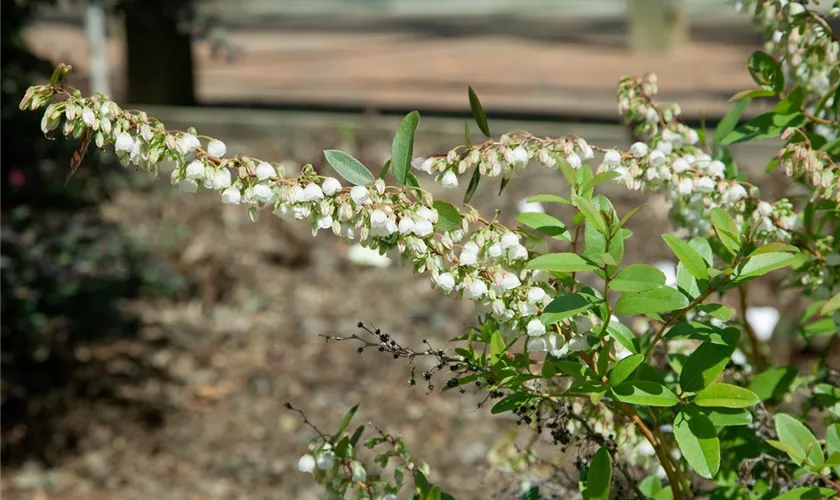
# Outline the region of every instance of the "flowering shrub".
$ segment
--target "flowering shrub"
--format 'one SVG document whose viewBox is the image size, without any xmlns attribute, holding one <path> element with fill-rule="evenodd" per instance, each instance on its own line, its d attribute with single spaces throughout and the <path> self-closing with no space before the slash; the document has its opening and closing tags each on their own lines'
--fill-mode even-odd
<svg viewBox="0 0 840 500">
<path fill-rule="evenodd" d="M 82 141 L 70 169 L 76 170 L 88 146 L 113 144 L 121 163 L 151 172 L 169 171 L 172 184 L 189 193 L 201 187 L 219 192 L 223 203 L 247 206 L 252 220 L 265 211 L 310 224 L 313 234 L 323 230 L 362 243 L 363 247 L 400 256 L 443 293 L 473 301 L 479 313 L 476 325 L 444 348 L 403 346 L 388 333 L 359 324 L 361 334 L 327 339 L 356 341 L 359 352 L 372 348 L 398 359 L 433 358 L 433 367 L 420 375 L 431 391 L 435 378 L 443 378 L 444 391 L 474 386 L 485 393 L 493 414 L 509 413 L 565 451 L 573 445 L 584 498 L 826 498 L 840 493 L 840 376 L 821 359 L 806 376 L 789 367 L 768 367 L 764 342 L 772 332 L 759 309 L 747 309 L 749 281 L 786 267 L 786 282 L 812 301 L 801 319 L 801 333 L 809 338 L 827 335 L 835 343 L 840 322 L 840 253 L 838 249 L 840 126 L 840 43 L 824 18 L 805 4 L 776 0 L 741 2 L 770 37 L 766 50 L 753 53 L 747 65 L 757 86 L 733 96 L 734 106 L 710 135 L 681 123 L 679 106 L 658 104 L 656 76 L 623 78 L 618 89 L 619 110 L 639 140 L 626 151 L 598 147 L 579 137 L 543 138 L 520 132 L 494 138 L 478 98 L 470 88 L 469 100 L 477 125 L 489 140 L 477 145 L 469 141 L 444 155 L 414 159 L 413 142 L 420 114 L 408 113 L 395 133 L 391 159 L 377 175 L 345 152 L 327 149 L 325 158 L 344 180 L 321 176 L 308 164 L 296 178 L 286 177 L 278 165 L 247 156 L 228 157 L 224 142 L 188 131 L 171 131 L 142 112 L 124 110 L 104 96 L 85 97 L 61 82 L 69 67 L 59 66 L 50 84 L 29 88 L 20 109 L 46 108 L 41 125 L 45 134 L 57 129 Z M 428 482 L 428 468 L 413 460 L 400 439 L 382 431 L 363 442 L 364 425 L 348 433 L 355 407 L 332 434 L 323 432 L 292 406 L 317 435 L 298 463 L 334 496 L 391 499 L 408 487 L 414 499 L 452 498 Z M 605 181 L 662 194 L 670 203 L 676 232 L 662 236 L 680 263 L 669 275 L 651 264 L 624 262 L 624 243 L 633 234 L 624 226 L 642 207 L 621 214 L 595 189 Z M 502 189 L 533 162 L 559 171 L 568 185 L 560 192 L 534 195 L 525 206 L 552 202 L 574 207 L 575 217 L 565 222 L 539 211 L 521 212 L 516 229 L 479 214 L 468 202 L 482 178 L 501 177 Z M 767 168 L 782 168 L 803 194 L 775 200 L 763 199 L 727 150 L 731 144 L 777 137 L 785 142 Z M 412 170 L 428 174 L 448 189 L 467 185 L 461 208 L 431 197 Z M 774 110 L 738 124 L 747 105 L 754 98 L 776 99 Z M 729 292 L 739 297 L 738 311 L 715 301 Z M 524 487 L 522 498 L 540 498 L 540 484 Z M 364 448 L 377 451 L 372 463 L 365 462 Z M 784 402 L 803 401 L 798 411 Z"/>
</svg>

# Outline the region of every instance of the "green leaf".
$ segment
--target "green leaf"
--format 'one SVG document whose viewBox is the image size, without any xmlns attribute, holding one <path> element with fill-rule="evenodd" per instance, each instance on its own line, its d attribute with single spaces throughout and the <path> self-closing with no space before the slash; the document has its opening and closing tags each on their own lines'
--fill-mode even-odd
<svg viewBox="0 0 840 500">
<path fill-rule="evenodd" d="M 577 293 L 558 296 L 545 309 L 541 318 L 545 325 L 551 325 L 570 317 L 575 316 L 594 307 L 599 301 L 596 297 L 587 294 Z"/>
<path fill-rule="evenodd" d="M 746 99 L 758 98 L 763 97 L 772 97 L 776 95 L 776 94 L 773 90 L 761 88 L 762 89 L 751 89 L 739 91 L 730 98 L 728 102 L 740 101 Z"/>
<path fill-rule="evenodd" d="M 610 386 L 617 386 L 629 378 L 636 369 L 644 360 L 644 356 L 641 354 L 634 354 L 617 361 L 609 374 Z"/>
<path fill-rule="evenodd" d="M 745 281 L 749 279 L 759 277 L 781 268 L 791 265 L 796 257 L 796 255 L 784 252 L 772 252 L 759 254 L 749 258 L 743 265 L 738 272 L 736 281 Z"/>
<path fill-rule="evenodd" d="M 471 110 L 474 118 L 482 133 L 489 138 L 491 134 L 487 119 L 486 114 L 475 91 L 470 87 L 468 87 L 468 96 Z"/>
<path fill-rule="evenodd" d="M 384 179 L 387 174 L 390 170 L 391 165 L 391 161 L 390 159 L 386 161 L 386 162 L 381 170 L 379 176 L 378 174 L 378 178 L 383 179 Z"/>
<path fill-rule="evenodd" d="M 840 292 L 830 299 L 821 307 L 820 312 L 821 315 L 826 316 L 833 314 L 836 311 L 840 310 Z"/>
<path fill-rule="evenodd" d="M 750 57 L 748 61 L 748 69 L 755 82 L 761 87 L 773 89 L 777 94 L 784 90 L 784 77 L 780 64 L 770 55 L 761 51 L 755 51 Z"/>
<path fill-rule="evenodd" d="M 614 396 L 617 400 L 627 403 L 643 406 L 670 407 L 676 405 L 679 401 L 672 391 L 666 387 L 655 382 L 642 380 L 631 380 L 626 381 L 611 389 Z"/>
<path fill-rule="evenodd" d="M 774 242 L 763 245 L 756 249 L 751 252 L 747 257 L 752 257 L 752 256 L 770 253 L 779 252 L 798 253 L 799 249 L 794 246 L 778 242 Z"/>
<path fill-rule="evenodd" d="M 729 321 L 734 315 L 734 310 L 730 307 L 721 304 L 713 303 L 708 304 L 703 304 L 697 307 L 697 310 L 705 313 L 715 318 L 725 322 Z"/>
<path fill-rule="evenodd" d="M 831 498 L 832 494 L 835 493 L 833 489 L 822 487 L 806 487 L 808 486 L 795 488 L 775 497 L 770 500 L 825 500 Z"/>
<path fill-rule="evenodd" d="M 560 360 L 555 362 L 556 367 L 566 376 L 570 376 L 581 382 L 584 382 L 598 379 L 597 374 L 590 368 L 578 362 L 573 361 Z"/>
<path fill-rule="evenodd" d="M 826 432 L 825 441 L 826 451 L 829 456 L 833 457 L 840 453 L 840 424 L 835 423 L 827 428 Z M 835 474 L 840 478 L 840 465 L 834 465 L 833 468 Z"/>
<path fill-rule="evenodd" d="M 647 205 L 643 204 L 633 208 L 629 211 L 620 219 L 619 223 L 616 227 L 616 229 L 620 228 L 627 224 L 628 221 L 637 213 Z"/>
<path fill-rule="evenodd" d="M 638 355 L 641 351 L 637 338 L 631 329 L 617 320 L 608 322 L 607 329 L 608 335 L 631 352 Z"/>
<path fill-rule="evenodd" d="M 765 401 L 785 395 L 796 378 L 798 374 L 797 370 L 791 367 L 775 367 L 767 370 L 756 376 L 747 387 L 759 397 L 761 401 Z"/>
<path fill-rule="evenodd" d="M 601 447 L 594 455 L 588 471 L 587 477 L 586 496 L 587 500 L 608 500 L 609 494 L 611 484 L 613 463 L 607 448 Z"/>
<path fill-rule="evenodd" d="M 696 394 L 694 402 L 697 406 L 708 407 L 743 408 L 755 406 L 760 400 L 755 394 L 747 389 L 729 384 L 721 383 L 712 383 L 704 389 Z"/>
<path fill-rule="evenodd" d="M 723 371 L 736 347 L 706 342 L 700 345 L 687 359 L 680 374 L 680 385 L 683 391 L 690 392 L 698 392 L 713 382 Z"/>
<path fill-rule="evenodd" d="M 468 121 L 465 121 L 464 128 L 465 146 L 468 148 L 472 148 L 472 140 L 471 136 L 472 136 L 471 130 Z"/>
<path fill-rule="evenodd" d="M 701 408 L 694 406 L 690 406 L 696 408 L 708 417 L 711 422 L 717 427 L 734 426 L 748 425 L 753 421 L 751 412 L 743 408 Z"/>
<path fill-rule="evenodd" d="M 353 157 L 339 150 L 323 150 L 327 161 L 339 175 L 352 184 L 365 186 L 373 183 L 375 179 L 373 175 L 363 164 Z"/>
<path fill-rule="evenodd" d="M 610 170 L 600 173 L 595 176 L 582 184 L 579 190 L 582 194 L 592 190 L 596 186 L 601 183 L 614 179 L 620 175 L 618 172 Z"/>
<path fill-rule="evenodd" d="M 736 345 L 740 338 L 740 331 L 733 327 L 725 328 L 721 328 L 704 323 L 696 322 L 680 322 L 667 331 L 663 338 L 668 340 L 679 339 L 692 339 L 724 345 Z"/>
<path fill-rule="evenodd" d="M 675 437 L 683 456 L 692 468 L 701 476 L 711 480 L 718 472 L 720 464 L 720 444 L 715 427 L 709 418 L 698 411 L 692 411 L 690 407 L 677 414 L 673 428 Z"/>
<path fill-rule="evenodd" d="M 786 98 L 778 102 L 774 108 L 774 112 L 780 114 L 789 114 L 797 112 L 801 110 L 805 96 L 804 88 L 798 87 L 790 92 Z"/>
<path fill-rule="evenodd" d="M 541 194 L 532 196 L 527 200 L 529 203 L 538 202 L 557 203 L 567 205 L 571 205 L 570 201 L 562 197 L 550 194 Z"/>
<path fill-rule="evenodd" d="M 365 429 L 365 425 L 361 425 L 357 427 L 352 435 L 349 440 L 349 444 L 353 446 L 356 446 L 362 435 Z"/>
<path fill-rule="evenodd" d="M 491 339 L 491 363 L 495 364 L 498 360 L 504 353 L 506 348 L 504 340 L 498 330 L 493 332 Z"/>
<path fill-rule="evenodd" d="M 547 214 L 536 212 L 526 212 L 518 215 L 516 219 L 521 223 L 536 230 L 537 231 L 553 238 L 563 241 L 571 241 L 571 236 L 565 225 L 559 220 Z"/>
<path fill-rule="evenodd" d="M 653 266 L 645 264 L 633 264 L 621 270 L 613 279 L 610 283 L 610 289 L 618 291 L 633 292 L 648 290 L 659 287 L 665 284 L 666 278 L 663 272 Z"/>
<path fill-rule="evenodd" d="M 741 240 L 739 231 L 737 225 L 730 215 L 718 207 L 711 210 L 711 219 L 715 229 L 721 242 L 728 251 L 733 255 L 737 255 L 741 245 Z"/>
<path fill-rule="evenodd" d="M 349 425 L 351 421 L 355 415 L 359 407 L 359 404 L 356 404 L 349 410 L 342 420 L 335 434 L 335 435 L 339 435 L 345 431 Z"/>
<path fill-rule="evenodd" d="M 721 144 L 727 145 L 756 140 L 778 137 L 788 128 L 798 128 L 808 124 L 808 119 L 800 113 L 795 113 L 783 115 L 771 112 L 758 115 L 746 123 L 738 127 L 721 140 Z"/>
<path fill-rule="evenodd" d="M 435 227 L 436 230 L 441 231 L 447 231 L 459 229 L 462 227 L 461 215 L 457 208 L 447 202 L 440 200 L 436 200 L 433 204 L 434 209 L 436 209 L 438 213 L 438 221 Z"/>
<path fill-rule="evenodd" d="M 688 306 L 689 302 L 686 296 L 680 292 L 668 286 L 660 286 L 660 287 L 638 292 L 626 292 L 619 298 L 615 305 L 615 313 L 624 315 L 641 314 L 648 314 L 659 313 L 681 309 Z"/>
<path fill-rule="evenodd" d="M 491 414 L 498 414 L 513 410 L 529 403 L 534 397 L 524 393 L 514 393 L 504 398 L 494 405 L 491 410 Z"/>
<path fill-rule="evenodd" d="M 413 151 L 415 134 L 420 118 L 419 112 L 413 110 L 403 118 L 393 139 L 391 160 L 393 174 L 400 183 L 407 184 L 410 171 L 411 162 L 413 158 Z"/>
<path fill-rule="evenodd" d="M 477 167 L 473 172 L 467 189 L 463 201 L 464 203 L 468 203 L 473 196 L 479 184 L 481 177 L 480 171 Z"/>
<path fill-rule="evenodd" d="M 748 98 L 740 101 L 728 112 L 718 124 L 713 137 L 713 141 L 714 145 L 717 145 L 734 130 L 737 124 L 752 99 Z"/>
<path fill-rule="evenodd" d="M 791 415 L 780 413 L 775 415 L 774 420 L 776 432 L 780 441 L 792 450 L 789 454 L 791 459 L 799 465 L 806 463 L 809 465 L 822 465 L 825 460 L 821 446 L 811 431 L 801 422 Z"/>
<path fill-rule="evenodd" d="M 539 269 L 557 272 L 563 272 L 567 273 L 583 271 L 589 271 L 598 268 L 591 264 L 575 253 L 551 253 L 539 256 L 528 262 L 526 267 L 530 269 Z"/>
<path fill-rule="evenodd" d="M 680 261 L 693 276 L 698 279 L 707 280 L 709 277 L 707 268 L 707 264 L 701 255 L 687 243 L 673 235 L 665 233 L 662 237 Z"/>
<path fill-rule="evenodd" d="M 606 222 L 597 208 L 588 200 L 573 194 L 572 199 L 573 204 L 577 207 L 584 216 L 593 226 L 599 233 L 606 235 L 607 231 Z"/>
<path fill-rule="evenodd" d="M 522 496 L 520 500 L 541 500 L 540 490 L 538 486 L 533 486 L 526 491 Z"/>
</svg>

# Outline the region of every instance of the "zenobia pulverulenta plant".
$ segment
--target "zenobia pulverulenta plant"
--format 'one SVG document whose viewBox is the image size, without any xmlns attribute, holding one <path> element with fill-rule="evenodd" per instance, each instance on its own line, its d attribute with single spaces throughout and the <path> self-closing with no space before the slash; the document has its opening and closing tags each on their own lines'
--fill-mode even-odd
<svg viewBox="0 0 840 500">
<path fill-rule="evenodd" d="M 840 156 L 840 42 L 825 18 L 808 4 L 779 0 L 738 2 L 768 35 L 767 50 L 754 52 L 747 64 L 757 86 L 734 95 L 734 106 L 710 135 L 681 123 L 679 107 L 656 103 L 657 81 L 653 75 L 623 78 L 618 89 L 619 109 L 639 140 L 626 150 L 600 148 L 579 137 L 541 138 L 522 132 L 494 138 L 477 94 L 469 89 L 469 106 L 487 142 L 462 145 L 439 157 L 414 158 L 413 139 L 420 117 L 416 111 L 404 117 L 394 138 L 391 159 L 377 176 L 352 156 L 337 150 L 325 150 L 326 160 L 345 180 L 321 176 L 309 165 L 291 179 L 275 164 L 247 156 L 227 158 L 224 142 L 188 132 L 171 131 L 142 112 L 126 111 L 104 96 L 85 97 L 62 82 L 70 67 L 60 65 L 49 84 L 28 89 L 20 109 L 46 108 L 41 126 L 46 134 L 57 128 L 82 141 L 70 167 L 75 171 L 91 142 L 100 148 L 112 143 L 121 162 L 153 173 L 170 170 L 172 183 L 188 193 L 202 187 L 220 192 L 223 203 L 247 206 L 252 219 L 267 208 L 283 218 L 306 221 L 315 233 L 326 230 L 380 252 L 398 254 L 444 293 L 472 300 L 479 310 L 476 326 L 456 337 L 453 346 L 408 348 L 388 334 L 359 323 L 361 334 L 327 339 L 356 341 L 360 352 L 370 348 L 412 362 L 411 385 L 415 384 L 414 359 L 427 356 L 435 361 L 421 376 L 430 389 L 443 376 L 443 390 L 472 388 L 485 393 L 493 414 L 512 413 L 520 423 L 577 457 L 578 487 L 585 498 L 724 499 L 784 499 L 829 498 L 840 493 L 840 375 L 821 358 L 806 376 L 791 367 L 767 367 L 766 329 L 747 322 L 748 283 L 777 269 L 788 268 L 787 283 L 811 301 L 801 319 L 800 334 L 809 342 L 823 335 L 836 343 L 840 321 L 840 193 L 837 161 Z M 298 464 L 336 497 L 392 499 L 407 488 L 418 499 L 452 498 L 428 481 L 428 467 L 413 460 L 400 439 L 377 429 L 374 437 L 362 441 L 365 425 L 351 431 L 352 409 L 334 433 L 324 433 L 291 406 L 317 434 Z M 595 188 L 607 181 L 618 181 L 629 189 L 659 192 L 671 203 L 675 232 L 662 237 L 679 262 L 672 278 L 648 263 L 625 263 L 623 242 L 632 235 L 624 225 L 639 209 L 620 214 Z M 559 193 L 536 194 L 530 201 L 573 206 L 576 216 L 564 222 L 539 211 L 520 213 L 516 229 L 482 216 L 467 203 L 482 178 L 501 177 L 502 188 L 532 162 L 560 171 L 567 184 Z M 730 144 L 779 137 L 785 142 L 767 168 L 780 168 L 798 186 L 795 197 L 764 200 L 730 153 Z M 461 208 L 431 197 L 412 170 L 425 173 L 450 189 L 467 184 Z M 776 99 L 773 110 L 740 123 L 743 111 L 752 98 Z M 713 300 L 731 292 L 739 299 L 738 312 Z M 540 498 L 540 483 L 529 482 L 521 498 Z M 377 451 L 372 464 L 363 458 L 365 448 Z M 794 398 L 804 403 L 798 408 L 784 404 Z M 829 16 L 837 16 L 840 6 L 835 1 Z M 817 434 L 809 427 L 820 417 Z"/>
</svg>

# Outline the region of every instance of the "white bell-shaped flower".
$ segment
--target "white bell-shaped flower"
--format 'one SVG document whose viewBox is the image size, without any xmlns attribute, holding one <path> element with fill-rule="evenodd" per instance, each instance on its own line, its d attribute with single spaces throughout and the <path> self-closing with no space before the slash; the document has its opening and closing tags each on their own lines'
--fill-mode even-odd
<svg viewBox="0 0 840 500">
<path fill-rule="evenodd" d="M 193 180 L 203 179 L 205 175 L 205 167 L 203 163 L 199 160 L 194 160 L 187 165 L 185 173 L 186 178 Z"/>
<path fill-rule="evenodd" d="M 648 153 L 648 147 L 645 143 L 641 142 L 636 142 L 631 145 L 630 151 L 632 155 L 636 158 L 644 158 Z"/>
<path fill-rule="evenodd" d="M 672 169 L 675 173 L 679 174 L 689 169 L 690 167 L 689 163 L 686 159 L 682 158 L 677 158 L 672 164 Z"/>
<path fill-rule="evenodd" d="M 219 190 L 229 187 L 231 185 L 232 179 L 230 171 L 226 168 L 222 168 L 215 173 L 212 180 L 212 184 L 214 189 Z"/>
<path fill-rule="evenodd" d="M 453 188 L 458 187 L 459 183 L 457 175 L 452 171 L 448 171 L 442 176 L 440 181 L 442 186 L 445 188 Z"/>
<path fill-rule="evenodd" d="M 354 186 L 351 190 L 350 194 L 353 201 L 357 204 L 361 204 L 365 202 L 369 199 L 369 190 L 364 186 Z"/>
<path fill-rule="evenodd" d="M 118 153 L 127 151 L 129 152 L 133 149 L 135 140 L 130 134 L 123 132 L 117 136 L 115 144 L 115 149 Z"/>
<path fill-rule="evenodd" d="M 755 333 L 757 338 L 762 341 L 769 341 L 780 319 L 780 314 L 777 308 L 769 306 L 763 306 L 761 307 L 751 307 L 746 309 L 746 319 Z"/>
<path fill-rule="evenodd" d="M 464 296 L 469 299 L 475 299 L 479 298 L 483 296 L 488 292 L 488 288 L 486 283 L 479 279 L 474 279 L 466 288 L 464 292 Z"/>
<path fill-rule="evenodd" d="M 222 202 L 228 204 L 239 204 L 241 201 L 241 193 L 239 188 L 231 186 L 223 190 L 221 194 Z"/>
<path fill-rule="evenodd" d="M 574 169 L 579 169 L 582 165 L 582 161 L 580 157 L 577 153 L 571 152 L 566 158 L 566 159 L 570 166 Z"/>
<path fill-rule="evenodd" d="M 651 151 L 648 157 L 648 160 L 651 166 L 658 167 L 665 164 L 665 155 L 661 150 L 656 149 Z"/>
<path fill-rule="evenodd" d="M 310 183 L 304 188 L 303 199 L 305 201 L 314 201 L 324 198 L 324 193 L 322 187 L 315 183 Z"/>
<path fill-rule="evenodd" d="M 270 202 L 273 197 L 273 191 L 268 184 L 261 183 L 254 186 L 252 190 L 252 195 L 254 200 L 261 202 Z"/>
<path fill-rule="evenodd" d="M 613 149 L 606 152 L 604 156 L 603 163 L 609 165 L 617 165 L 621 163 L 621 155 L 618 151 Z"/>
<path fill-rule="evenodd" d="M 315 470 L 316 466 L 316 461 L 314 457 L 310 454 L 305 454 L 299 459 L 298 466 L 299 471 L 306 473 L 311 473 Z"/>
<path fill-rule="evenodd" d="M 546 296 L 546 293 L 544 289 L 540 287 L 533 287 L 528 290 L 528 302 L 532 304 L 542 303 Z"/>
<path fill-rule="evenodd" d="M 257 179 L 261 181 L 272 178 L 276 175 L 276 169 L 272 165 L 267 162 L 262 161 L 258 164 L 256 168 L 255 172 Z"/>
<path fill-rule="evenodd" d="M 512 232 L 506 232 L 501 239 L 501 245 L 502 249 L 506 250 L 512 247 L 516 246 L 520 244 L 518 235 Z"/>
<path fill-rule="evenodd" d="M 207 148 L 207 153 L 212 156 L 220 158 L 226 154 L 226 146 L 223 142 L 216 139 L 213 139 L 209 141 Z"/>
<path fill-rule="evenodd" d="M 398 231 L 402 234 L 407 234 L 413 232 L 415 228 L 415 222 L 411 218 L 407 216 L 403 216 L 400 220 L 398 227 Z"/>
<path fill-rule="evenodd" d="M 95 114 L 92 109 L 85 107 L 82 112 L 82 120 L 85 125 L 89 127 L 93 127 L 97 120 Z"/>
<path fill-rule="evenodd" d="M 528 336 L 541 336 L 546 333 L 546 329 L 544 325 L 541 320 L 537 319 L 533 319 L 528 322 L 526 329 Z"/>
<path fill-rule="evenodd" d="M 336 179 L 332 177 L 328 177 L 323 180 L 321 185 L 324 195 L 331 196 L 341 191 L 342 187 L 341 183 Z"/>
<path fill-rule="evenodd" d="M 455 281 L 453 276 L 449 273 L 443 273 L 438 275 L 435 281 L 438 287 L 446 293 L 448 293 L 454 289 L 455 285 Z"/>
</svg>

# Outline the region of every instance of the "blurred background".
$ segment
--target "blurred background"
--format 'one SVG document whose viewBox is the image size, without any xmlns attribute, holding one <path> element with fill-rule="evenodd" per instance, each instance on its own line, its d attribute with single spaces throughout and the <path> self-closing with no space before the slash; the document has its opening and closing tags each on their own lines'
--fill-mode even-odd
<svg viewBox="0 0 840 500">
<path fill-rule="evenodd" d="M 2 0 L 2 494 L 8 498 L 162 499 L 205 498 L 319 498 L 318 486 L 295 466 L 312 435 L 284 405 L 287 400 L 329 430 L 352 404 L 362 403 L 358 417 L 404 437 L 417 458 L 431 464 L 432 479 L 459 498 L 482 498 L 479 488 L 518 491 L 518 477 L 491 470 L 489 458 L 512 423 L 477 407 L 481 394 L 427 393 L 425 387 L 408 388 L 409 367 L 371 352 L 360 356 L 350 344 L 326 344 L 318 335 L 349 335 L 358 321 L 370 322 L 415 347 L 425 338 L 436 346 L 461 333 L 475 316 L 471 306 L 431 291 L 428 280 L 396 265 L 373 269 L 349 258 L 347 244 L 329 235 L 312 238 L 307 227 L 265 215 L 252 224 L 242 207 L 221 206 L 215 193 L 177 194 L 162 180 L 123 170 L 108 152 L 91 153 L 65 188 L 66 170 L 75 144 L 40 134 L 38 114 L 19 112 L 17 105 L 28 85 L 45 82 L 58 62 L 74 65 L 69 82 L 85 92 L 106 92 L 125 108 L 142 108 L 174 129 L 195 128 L 226 142 L 229 151 L 286 163 L 288 175 L 308 161 L 327 172 L 322 149 L 342 148 L 375 170 L 389 158 L 392 133 L 403 113 L 420 109 L 416 154 L 442 153 L 463 142 L 464 121 L 470 119 L 466 85 L 476 88 L 496 133 L 525 129 L 541 135 L 577 134 L 600 146 L 628 146 L 633 139 L 621 125 L 614 98 L 617 79 L 626 74 L 658 73 L 662 100 L 679 102 L 689 123 L 713 125 L 728 109 L 729 96 L 752 85 L 744 62 L 763 42 L 746 17 L 721 0 L 168 0 L 74 1 Z M 645 201 L 649 206 L 631 221 L 626 262 L 671 260 L 658 235 L 668 229 L 667 208 L 656 195 L 632 193 L 612 184 L 603 189 L 623 212 Z M 534 168 L 498 195 L 498 185 L 482 184 L 474 198 L 477 208 L 511 222 L 526 195 L 565 189 L 557 173 Z M 777 363 L 799 358 L 802 347 L 790 340 L 798 297 L 775 290 L 772 278 L 751 288 L 751 305 L 777 307 L 783 317 L 771 342 Z M 783 175 L 762 173 L 779 143 L 764 141 L 734 149 L 739 163 L 770 198 L 784 191 Z M 436 196 L 458 202 L 462 194 L 430 188 Z M 762 112 L 758 102 L 746 114 Z"/>
</svg>

